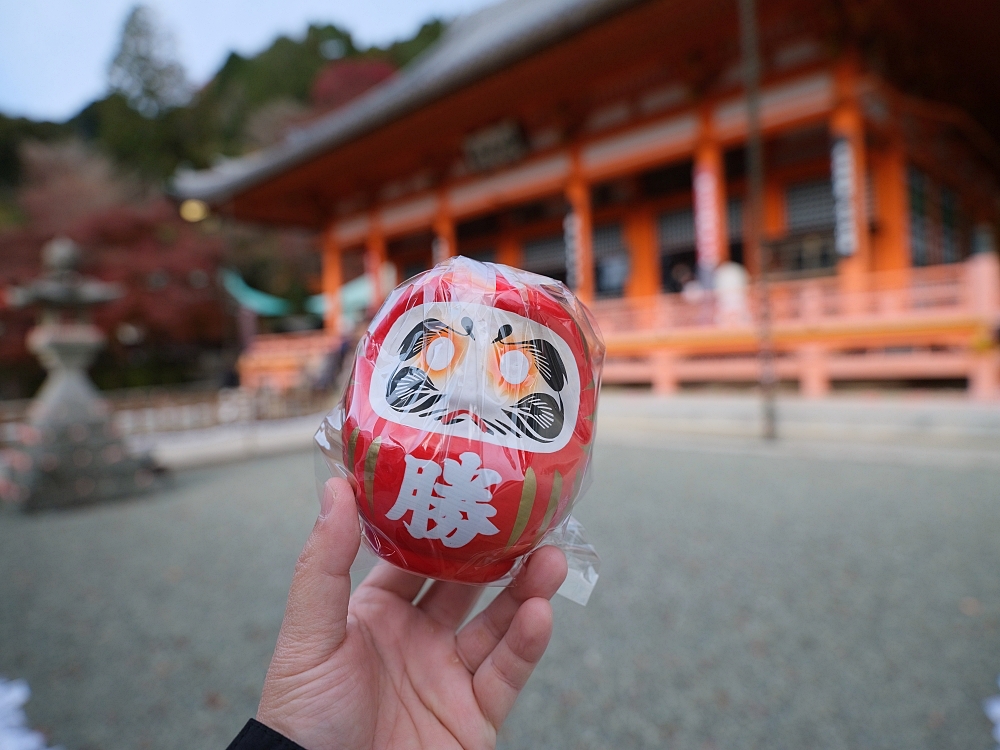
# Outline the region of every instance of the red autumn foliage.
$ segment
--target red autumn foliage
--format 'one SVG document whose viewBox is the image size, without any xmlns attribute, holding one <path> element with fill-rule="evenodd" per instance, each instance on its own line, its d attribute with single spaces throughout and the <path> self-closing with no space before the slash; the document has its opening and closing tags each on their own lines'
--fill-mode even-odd
<svg viewBox="0 0 1000 750">
<path fill-rule="evenodd" d="M 144 192 L 140 184 L 119 174 L 108 159 L 78 140 L 71 140 L 59 143 L 26 142 L 20 146 L 19 155 L 25 174 L 18 193 L 18 202 L 32 229 L 53 234 L 66 233 L 88 217 L 117 205 L 141 200 Z"/>
<path fill-rule="evenodd" d="M 221 345 L 226 329 L 223 295 L 216 285 L 216 276 L 223 254 L 222 238 L 206 232 L 202 227 L 188 224 L 178 218 L 175 208 L 167 201 L 162 199 L 145 206 L 118 206 L 88 218 L 72 235 L 81 245 L 88 261 L 86 270 L 103 279 L 121 283 L 126 289 L 125 296 L 94 311 L 95 322 L 107 330 L 124 322 L 145 330 L 145 344 L 153 346 L 171 344 L 213 346 Z"/>
<path fill-rule="evenodd" d="M 0 338 L 0 366 L 22 363 L 32 358 L 25 348 L 25 337 L 37 318 L 34 310 L 10 308 L 6 306 L 6 287 L 22 284 L 38 276 L 41 268 L 40 258 L 41 246 L 51 237 L 34 227 L 0 232 L 0 256 L 3 260 L 0 264 Z"/>
<path fill-rule="evenodd" d="M 200 227 L 182 222 L 170 202 L 160 198 L 144 205 L 122 204 L 91 214 L 75 223 L 65 234 L 79 243 L 83 251 L 83 273 L 108 281 L 120 282 L 127 293 L 118 300 L 95 308 L 93 320 L 109 337 L 111 346 L 116 348 L 115 334 L 121 324 L 128 323 L 144 333 L 143 346 L 180 346 L 215 347 L 222 344 L 227 328 L 223 293 L 218 289 L 215 278 L 224 252 L 222 239 Z M 0 254 L 6 259 L 0 268 L 0 287 L 27 283 L 42 274 L 41 248 L 54 234 L 33 227 L 0 233 Z M 9 364 L 32 357 L 24 348 L 24 336 L 36 318 L 36 311 L 9 309 L 0 310 L 0 317 L 6 329 L 0 341 L 0 362 Z"/>
<path fill-rule="evenodd" d="M 322 111 L 329 111 L 345 104 L 391 76 L 397 71 L 393 65 L 383 60 L 367 59 L 348 59 L 331 62 L 318 73 L 313 83 L 311 91 L 311 100 L 316 109 Z"/>
</svg>

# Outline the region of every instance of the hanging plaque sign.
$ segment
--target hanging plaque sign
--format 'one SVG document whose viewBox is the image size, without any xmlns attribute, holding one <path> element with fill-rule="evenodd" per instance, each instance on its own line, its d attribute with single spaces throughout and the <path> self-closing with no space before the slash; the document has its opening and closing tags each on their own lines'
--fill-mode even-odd
<svg viewBox="0 0 1000 750">
<path fill-rule="evenodd" d="M 840 138 L 834 141 L 831 152 L 831 166 L 835 219 L 835 244 L 838 254 L 845 257 L 855 255 L 858 243 L 855 210 L 857 190 L 857 178 L 854 159 L 854 149 L 849 139 Z"/>
</svg>

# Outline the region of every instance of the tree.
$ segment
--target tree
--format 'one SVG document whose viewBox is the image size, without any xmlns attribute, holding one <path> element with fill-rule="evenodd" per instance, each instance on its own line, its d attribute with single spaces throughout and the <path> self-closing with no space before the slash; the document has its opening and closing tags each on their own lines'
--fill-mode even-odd
<svg viewBox="0 0 1000 750">
<path fill-rule="evenodd" d="M 117 175 L 114 166 L 106 156 L 76 139 L 72 139 L 53 143 L 27 141 L 22 143 L 19 155 L 22 165 L 23 177 L 18 196 L 20 207 L 32 229 L 51 234 L 66 233 L 86 218 L 116 205 L 132 201 L 142 196 L 141 184 Z"/>
<path fill-rule="evenodd" d="M 295 124 L 304 120 L 309 112 L 308 108 L 293 98 L 285 97 L 272 100 L 254 111 L 247 117 L 243 132 L 243 141 L 246 148 L 253 149 L 264 148 L 280 141 L 289 128 Z"/>
<path fill-rule="evenodd" d="M 321 111 L 334 109 L 344 105 L 377 84 L 393 75 L 397 70 L 390 62 L 376 58 L 357 58 L 333 61 L 320 70 L 312 83 L 311 99 L 315 108 Z"/>
<path fill-rule="evenodd" d="M 123 95 L 134 109 L 149 118 L 157 117 L 165 111 L 185 104 L 189 98 L 190 90 L 183 67 L 174 58 L 173 42 L 171 36 L 160 27 L 155 13 L 149 7 L 137 5 L 131 11 L 125 23 L 119 48 L 109 68 L 109 82 L 112 90 Z"/>
</svg>

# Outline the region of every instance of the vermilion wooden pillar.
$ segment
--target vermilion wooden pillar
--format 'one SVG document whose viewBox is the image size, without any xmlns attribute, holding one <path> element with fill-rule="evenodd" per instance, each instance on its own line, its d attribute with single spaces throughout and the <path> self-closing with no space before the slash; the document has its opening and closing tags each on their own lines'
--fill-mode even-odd
<svg viewBox="0 0 1000 750">
<path fill-rule="evenodd" d="M 592 218 L 589 186 L 580 173 L 578 153 L 574 153 L 572 173 L 565 190 L 566 199 L 571 209 L 571 219 L 576 221 L 575 257 L 577 278 L 576 287 L 573 291 L 585 302 L 591 302 L 594 297 L 595 288 L 594 281 L 594 265 L 592 247 Z"/>
<path fill-rule="evenodd" d="M 376 210 L 372 211 L 369 217 L 369 231 L 366 241 L 364 261 L 365 272 L 371 280 L 373 291 L 372 308 L 376 310 L 391 290 L 383 288 L 382 269 L 387 260 L 387 247 Z"/>
<path fill-rule="evenodd" d="M 897 137 L 891 140 L 887 148 L 870 154 L 875 200 L 875 210 L 877 229 L 872 238 L 872 266 L 876 271 L 908 269 L 912 262 L 909 233 L 909 199 L 907 185 L 907 169 L 906 156 L 901 139 Z"/>
<path fill-rule="evenodd" d="M 660 267 L 654 218 L 651 210 L 644 207 L 631 210 L 626 216 L 624 227 L 626 240 L 630 255 L 630 272 L 625 292 L 627 297 L 637 297 L 655 295 L 661 291 Z"/>
<path fill-rule="evenodd" d="M 509 233 L 503 233 L 500 237 L 497 249 L 497 262 L 506 265 L 513 267 L 520 267 L 522 260 L 521 246 L 516 236 Z"/>
<path fill-rule="evenodd" d="M 432 263 L 436 264 L 457 254 L 457 241 L 454 221 L 449 209 L 446 195 L 443 190 L 439 199 L 439 209 L 433 223 L 434 238 L 432 258 Z"/>
<path fill-rule="evenodd" d="M 835 200 L 837 245 L 841 258 L 838 269 L 844 291 L 849 293 L 864 290 L 868 273 L 872 267 L 867 215 L 866 186 L 866 163 L 863 116 L 857 97 L 857 63 L 850 57 L 840 64 L 836 72 L 836 103 L 830 119 L 830 128 L 832 140 L 831 166 Z"/>
<path fill-rule="evenodd" d="M 701 133 L 694 157 L 693 178 L 696 239 L 698 265 L 702 275 L 710 276 L 718 265 L 728 259 L 728 242 L 724 162 L 722 150 L 713 133 L 711 123 L 711 112 L 706 109 L 701 118 Z"/>
<path fill-rule="evenodd" d="M 324 234 L 322 240 L 322 289 L 325 301 L 324 318 L 324 330 L 331 335 L 337 335 L 343 332 L 339 331 L 340 316 L 340 289 L 342 285 L 341 256 L 341 250 L 335 234 L 335 226 L 331 225 Z"/>
<path fill-rule="evenodd" d="M 981 252 L 973 255 L 965 262 L 965 287 L 968 295 L 970 312 L 979 319 L 982 329 L 978 339 L 985 345 L 972 347 L 971 357 L 972 365 L 969 374 L 969 393 L 974 399 L 982 401 L 995 401 L 1000 398 L 1000 351 L 987 343 L 995 333 L 996 322 L 1000 316 L 1000 262 L 994 252 Z"/>
<path fill-rule="evenodd" d="M 779 238 L 785 233 L 786 223 L 784 196 L 781 183 L 769 172 L 765 172 L 762 213 L 762 239 L 766 241 L 773 241 Z M 744 251 L 744 257 L 745 265 L 749 273 L 754 276 L 760 272 L 758 253 Z M 772 252 L 772 263 L 775 257 Z"/>
</svg>

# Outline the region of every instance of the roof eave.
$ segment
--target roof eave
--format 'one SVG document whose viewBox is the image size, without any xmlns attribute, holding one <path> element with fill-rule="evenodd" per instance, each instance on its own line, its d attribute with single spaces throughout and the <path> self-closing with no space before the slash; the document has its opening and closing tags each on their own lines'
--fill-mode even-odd
<svg viewBox="0 0 1000 750">
<path fill-rule="evenodd" d="M 507 39 L 494 39 L 490 45 L 467 54 L 467 60 L 460 53 L 449 58 L 440 53 L 450 51 L 436 46 L 419 58 L 409 70 L 375 87 L 352 103 L 308 126 L 291 132 L 279 143 L 255 153 L 228 161 L 213 169 L 201 171 L 179 171 L 169 185 L 168 193 L 177 200 L 196 199 L 218 207 L 257 186 L 324 153 L 331 151 L 526 58 L 587 28 L 607 17 L 646 0 L 567 0 L 558 10 L 533 27 L 510 29 Z"/>
</svg>

